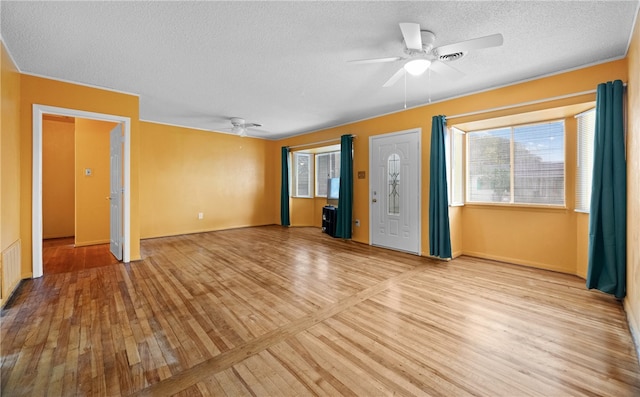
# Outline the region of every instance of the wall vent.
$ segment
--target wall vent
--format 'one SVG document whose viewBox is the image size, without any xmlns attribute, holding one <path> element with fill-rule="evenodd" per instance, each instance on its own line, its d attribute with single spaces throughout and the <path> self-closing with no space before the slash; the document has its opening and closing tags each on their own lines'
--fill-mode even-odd
<svg viewBox="0 0 640 397">
<path fill-rule="evenodd" d="M 20 281 L 21 279 L 21 241 L 19 239 L 2 252 L 1 258 L 0 287 L 0 302 L 5 303 Z"/>
</svg>

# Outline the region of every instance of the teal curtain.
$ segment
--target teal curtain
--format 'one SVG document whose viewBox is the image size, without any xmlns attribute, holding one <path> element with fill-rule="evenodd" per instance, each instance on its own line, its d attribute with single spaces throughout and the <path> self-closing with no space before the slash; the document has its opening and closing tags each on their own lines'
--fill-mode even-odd
<svg viewBox="0 0 640 397">
<path fill-rule="evenodd" d="M 335 236 L 344 239 L 351 239 L 352 235 L 352 219 L 353 197 L 353 168 L 352 145 L 353 137 L 350 135 L 342 135 L 341 140 L 340 169 L 340 182 L 337 215 Z"/>
<path fill-rule="evenodd" d="M 445 116 L 433 116 L 432 121 L 431 142 L 430 165 L 430 183 L 429 206 L 429 237 L 430 255 L 441 258 L 452 258 L 451 250 L 450 229 L 448 206 L 448 194 L 446 172 L 445 141 L 445 136 L 446 120 Z"/>
<path fill-rule="evenodd" d="M 281 152 L 281 209 L 281 226 L 290 226 L 289 196 L 289 171 L 288 167 L 289 159 L 289 147 L 282 147 Z"/>
<path fill-rule="evenodd" d="M 626 168 L 624 134 L 624 87 L 621 80 L 598 84 L 596 95 L 596 121 L 594 143 L 594 155 L 592 189 L 590 209 L 587 287 L 591 289 L 595 288 L 621 299 L 626 295 Z"/>
</svg>

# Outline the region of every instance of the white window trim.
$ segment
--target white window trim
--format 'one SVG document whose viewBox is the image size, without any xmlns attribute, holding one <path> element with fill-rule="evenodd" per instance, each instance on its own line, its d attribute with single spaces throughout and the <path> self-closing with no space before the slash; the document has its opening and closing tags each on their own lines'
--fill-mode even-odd
<svg viewBox="0 0 640 397">
<path fill-rule="evenodd" d="M 469 205 L 515 207 L 541 208 L 556 209 L 567 209 L 567 137 L 566 124 L 564 119 L 555 119 L 553 120 L 546 120 L 521 124 L 514 124 L 501 127 L 489 128 L 485 130 L 478 130 L 465 132 L 465 138 L 466 146 L 464 163 L 465 173 L 465 183 L 466 178 L 469 174 L 469 152 L 468 135 L 476 132 L 487 131 L 505 128 L 510 128 L 511 132 L 510 145 L 510 171 L 510 202 L 472 201 L 469 200 L 469 191 L 466 182 L 464 192 L 465 204 Z M 515 175 L 513 171 L 514 167 L 514 145 L 513 134 L 516 127 L 528 126 L 540 124 L 556 123 L 557 122 L 562 123 L 564 129 L 563 134 L 564 156 L 564 199 L 562 204 L 525 203 L 514 202 L 514 195 L 515 193 L 513 188 Z"/>
</svg>

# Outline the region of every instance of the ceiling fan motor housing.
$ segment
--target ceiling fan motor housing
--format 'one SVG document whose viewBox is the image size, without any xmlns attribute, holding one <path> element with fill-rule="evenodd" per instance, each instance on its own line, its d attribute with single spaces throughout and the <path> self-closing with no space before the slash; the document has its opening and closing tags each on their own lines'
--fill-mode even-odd
<svg viewBox="0 0 640 397">
<path fill-rule="evenodd" d="M 422 55 L 426 55 L 430 54 L 434 47 L 436 37 L 434 33 L 430 31 L 426 30 L 421 30 L 420 33 L 422 44 L 422 50 L 413 49 L 409 49 L 405 42 L 405 47 L 404 52 L 408 55 L 413 56 Z"/>
</svg>

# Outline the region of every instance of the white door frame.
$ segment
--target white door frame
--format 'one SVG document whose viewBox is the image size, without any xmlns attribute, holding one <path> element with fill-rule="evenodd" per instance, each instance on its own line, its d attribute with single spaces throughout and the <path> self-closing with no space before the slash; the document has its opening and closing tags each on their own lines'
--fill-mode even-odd
<svg viewBox="0 0 640 397">
<path fill-rule="evenodd" d="M 422 185 L 422 130 L 421 128 L 414 128 L 410 129 L 383 134 L 369 136 L 369 181 L 368 194 L 369 216 L 369 245 L 373 245 L 373 232 L 374 226 L 372 221 L 373 217 L 372 195 L 373 187 L 372 185 L 374 176 L 373 171 L 374 167 L 373 160 L 373 143 L 374 139 L 392 137 L 392 136 L 410 133 L 415 133 L 418 137 L 418 156 L 417 160 L 418 164 L 418 190 L 418 200 L 417 217 L 418 221 L 417 225 L 418 241 L 418 251 L 416 255 L 422 255 L 422 218 L 421 214 L 422 206 L 421 195 L 422 189 L 421 185 Z"/>
<path fill-rule="evenodd" d="M 42 203 L 42 125 L 43 115 L 48 114 L 122 123 L 124 131 L 124 176 L 123 230 L 124 238 L 124 245 L 123 262 L 128 263 L 131 259 L 131 239 L 130 220 L 131 216 L 130 159 L 131 119 L 126 117 L 50 106 L 33 104 L 32 120 L 33 124 L 32 181 L 32 278 L 43 276 L 43 255 L 42 250 L 43 228 Z"/>
</svg>

